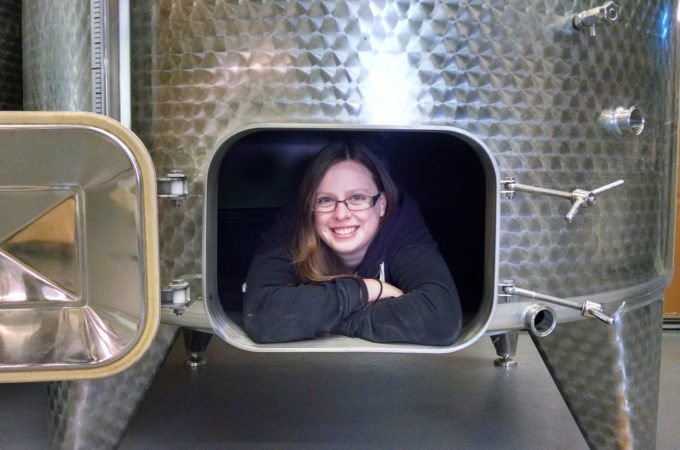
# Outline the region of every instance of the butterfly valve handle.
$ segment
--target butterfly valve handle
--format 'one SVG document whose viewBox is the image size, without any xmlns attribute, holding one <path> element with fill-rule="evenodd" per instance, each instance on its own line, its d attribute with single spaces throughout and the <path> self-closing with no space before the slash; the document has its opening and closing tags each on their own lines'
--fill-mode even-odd
<svg viewBox="0 0 680 450">
<path fill-rule="evenodd" d="M 580 302 L 564 299 L 541 293 L 517 287 L 512 280 L 505 280 L 500 286 L 503 294 L 508 295 L 515 295 L 529 298 L 578 310 L 580 310 L 582 316 L 596 318 L 610 325 L 615 322 L 614 317 L 610 316 L 603 312 L 602 304 L 586 300 Z"/>
<path fill-rule="evenodd" d="M 501 181 L 502 188 L 501 193 L 510 199 L 514 198 L 514 192 L 525 192 L 546 195 L 570 200 L 572 204 L 570 209 L 564 218 L 568 223 L 572 223 L 574 217 L 582 207 L 586 208 L 595 204 L 597 200 L 597 195 L 620 185 L 624 183 L 624 180 L 619 180 L 592 190 L 576 189 L 570 192 L 534 186 L 526 185 L 518 183 L 512 178 Z"/>
</svg>

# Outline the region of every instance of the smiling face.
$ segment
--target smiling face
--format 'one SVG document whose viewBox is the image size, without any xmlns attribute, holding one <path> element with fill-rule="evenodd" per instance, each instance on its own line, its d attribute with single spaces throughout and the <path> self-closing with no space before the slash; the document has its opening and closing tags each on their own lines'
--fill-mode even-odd
<svg viewBox="0 0 680 450">
<path fill-rule="evenodd" d="M 385 215 L 387 203 L 384 195 L 381 195 L 373 207 L 359 211 L 348 210 L 345 204 L 341 202 L 337 204 L 335 211 L 323 213 L 317 212 L 313 213 L 315 231 L 322 241 L 326 243 L 348 269 L 355 269 L 361 262 L 370 244 L 378 231 L 381 217 Z M 316 191 L 314 199 L 328 197 L 334 200 L 343 200 L 355 195 L 376 196 L 378 189 L 369 170 L 361 164 L 352 160 L 346 160 L 333 165 L 327 170 Z"/>
</svg>

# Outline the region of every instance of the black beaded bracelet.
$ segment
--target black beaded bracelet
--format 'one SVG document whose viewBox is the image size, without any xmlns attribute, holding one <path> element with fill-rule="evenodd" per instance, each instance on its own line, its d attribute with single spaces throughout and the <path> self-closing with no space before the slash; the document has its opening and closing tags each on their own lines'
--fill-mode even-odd
<svg viewBox="0 0 680 450">
<path fill-rule="evenodd" d="M 383 291 L 383 285 L 382 281 L 378 279 L 377 281 L 378 281 L 380 285 L 380 289 L 378 294 L 375 300 L 379 300 L 381 295 Z"/>
</svg>

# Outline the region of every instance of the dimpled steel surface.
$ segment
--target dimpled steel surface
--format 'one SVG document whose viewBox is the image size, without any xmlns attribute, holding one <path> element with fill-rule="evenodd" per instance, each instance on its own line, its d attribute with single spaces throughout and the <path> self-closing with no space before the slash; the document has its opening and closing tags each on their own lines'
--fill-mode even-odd
<svg viewBox="0 0 680 450">
<path fill-rule="evenodd" d="M 566 190 L 577 187 L 591 189 L 621 178 L 627 183 L 604 194 L 595 207 L 580 211 L 571 225 L 563 219 L 570 205 L 564 200 L 522 193 L 501 203 L 499 279 L 514 279 L 517 285 L 564 298 L 635 286 L 666 273 L 670 270 L 671 190 L 675 141 L 675 90 L 676 12 L 671 1 L 622 0 L 619 21 L 597 29 L 597 38 L 571 28 L 570 17 L 596 3 L 575 1 L 419 1 L 195 2 L 137 1 L 133 13 L 133 127 L 149 148 L 159 173 L 178 168 L 196 174 L 203 170 L 221 140 L 242 126 L 275 123 L 310 123 L 460 127 L 476 135 L 490 150 L 504 177 L 514 176 L 521 183 Z M 201 198 L 175 208 L 161 203 L 162 275 L 164 282 L 183 274 L 201 272 Z M 603 109 L 634 105 L 645 111 L 646 126 L 641 136 L 618 137 L 606 134 L 596 120 Z M 193 178 L 192 192 L 201 194 L 203 182 L 200 173 Z"/>
<path fill-rule="evenodd" d="M 12 0 L 0 2 L 0 110 L 21 110 L 22 106 L 21 37 L 21 0 Z"/>
<path fill-rule="evenodd" d="M 596 321 L 578 321 L 558 326 L 554 333 L 545 338 L 532 338 L 584 436 L 591 448 L 655 448 L 657 428 L 657 417 L 663 300 L 662 293 L 657 293 L 657 297 L 650 303 L 621 311 L 614 328 Z"/>
<path fill-rule="evenodd" d="M 49 430 L 51 444 L 53 448 L 74 449 L 111 449 L 117 447 L 129 422 L 149 387 L 176 338 L 179 327 L 162 324 L 152 345 L 142 359 L 126 370 L 116 375 L 102 379 L 73 381 L 52 382 L 48 384 Z"/>
<path fill-rule="evenodd" d="M 90 41 L 89 1 L 57 0 L 23 0 L 22 13 L 24 106 L 24 110 L 73 111 L 91 111 Z"/>
</svg>

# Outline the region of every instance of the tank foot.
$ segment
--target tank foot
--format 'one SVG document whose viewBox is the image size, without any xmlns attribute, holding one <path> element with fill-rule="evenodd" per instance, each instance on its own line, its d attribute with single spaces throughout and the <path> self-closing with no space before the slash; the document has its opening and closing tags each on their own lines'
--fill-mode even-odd
<svg viewBox="0 0 680 450">
<path fill-rule="evenodd" d="M 202 332 L 187 328 L 183 330 L 184 341 L 185 343 L 185 348 L 189 357 L 185 362 L 186 365 L 192 368 L 196 368 L 204 366 L 207 364 L 208 359 L 205 355 L 205 352 L 212 336 L 212 334 Z"/>
<path fill-rule="evenodd" d="M 655 448 L 656 438 L 662 329 L 663 291 L 638 301 L 627 299 L 616 315 L 616 322 L 611 325 L 592 319 L 559 324 L 551 335 L 541 338 L 531 335 L 533 341 L 590 448 Z"/>
<path fill-rule="evenodd" d="M 77 449 L 83 448 L 112 449 L 118 446 L 128 425 L 176 338 L 179 327 L 161 324 L 150 348 L 142 358 L 125 371 L 107 378 L 88 380 L 49 382 L 48 387 L 49 435 L 52 448 Z"/>
<path fill-rule="evenodd" d="M 492 342 L 496 350 L 496 354 L 500 357 L 494 360 L 494 366 L 508 368 L 517 366 L 518 362 L 513 358 L 516 353 L 518 335 L 518 331 L 512 331 L 507 333 L 491 336 Z"/>
</svg>

